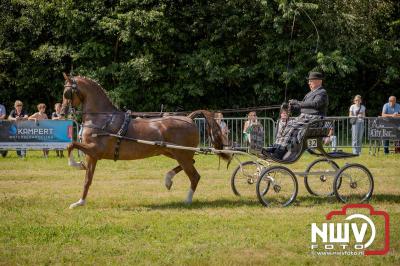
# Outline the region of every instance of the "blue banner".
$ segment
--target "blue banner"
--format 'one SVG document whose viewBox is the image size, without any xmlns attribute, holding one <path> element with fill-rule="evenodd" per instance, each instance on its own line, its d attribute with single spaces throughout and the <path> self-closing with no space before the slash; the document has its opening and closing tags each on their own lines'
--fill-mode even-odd
<svg viewBox="0 0 400 266">
<path fill-rule="evenodd" d="M 64 149 L 73 139 L 73 120 L 38 120 L 37 122 L 33 121 L 14 121 L 0 120 L 0 149 L 46 149 L 44 148 L 53 149 Z"/>
</svg>

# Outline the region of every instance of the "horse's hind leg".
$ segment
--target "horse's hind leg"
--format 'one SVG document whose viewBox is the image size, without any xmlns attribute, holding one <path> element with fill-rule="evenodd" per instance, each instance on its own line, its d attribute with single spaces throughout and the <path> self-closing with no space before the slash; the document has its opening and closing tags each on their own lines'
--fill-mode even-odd
<svg viewBox="0 0 400 266">
<path fill-rule="evenodd" d="M 172 186 L 173 182 L 173 177 L 181 171 L 184 169 L 179 165 L 178 166 L 174 168 L 168 172 L 166 173 L 165 178 L 165 185 L 168 190 L 170 190 Z M 171 154 L 163 154 L 166 156 L 170 158 L 174 159 L 173 155 Z M 193 158 L 193 163 L 194 165 L 195 161 Z"/>
<path fill-rule="evenodd" d="M 86 157 L 87 168 L 86 169 L 85 183 L 84 184 L 82 196 L 80 200 L 79 201 L 72 204 L 71 204 L 69 208 L 72 209 L 76 207 L 85 205 L 86 201 L 86 199 L 90 185 L 91 185 L 93 177 L 97 162 L 97 159 L 94 158 L 88 155 Z"/>
<path fill-rule="evenodd" d="M 182 167 L 179 165 L 168 172 L 166 173 L 165 178 L 165 185 L 168 190 L 170 190 L 172 186 L 173 182 L 172 180 L 175 175 L 182 171 Z"/>
<path fill-rule="evenodd" d="M 188 177 L 189 177 L 191 184 L 185 203 L 186 201 L 187 205 L 192 203 L 193 195 L 197 187 L 200 177 L 199 173 L 197 171 L 194 166 L 194 161 L 191 157 L 187 158 L 187 157 L 184 159 L 178 160 L 178 161 L 180 165 L 183 169 Z"/>
</svg>

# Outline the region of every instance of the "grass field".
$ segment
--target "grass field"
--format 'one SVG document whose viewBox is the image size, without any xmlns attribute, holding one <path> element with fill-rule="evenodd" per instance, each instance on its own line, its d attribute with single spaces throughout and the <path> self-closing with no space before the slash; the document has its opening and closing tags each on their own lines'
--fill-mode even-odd
<svg viewBox="0 0 400 266">
<path fill-rule="evenodd" d="M 217 156 L 196 156 L 196 165 L 202 177 L 195 195 L 193 204 L 189 206 L 183 204 L 189 185 L 189 179 L 182 173 L 176 175 L 171 192 L 164 187 L 164 174 L 176 165 L 175 161 L 162 157 L 136 161 L 99 161 L 86 206 L 72 210 L 67 207 L 80 198 L 83 182 L 84 172 L 69 168 L 66 160 L 53 157 L 46 159 L 40 157 L 40 152 L 28 152 L 28 159 L 15 158 L 15 151 L 6 158 L 0 158 L 0 265 L 72 264 L 97 265 L 109 264 L 142 265 L 307 265 L 317 264 L 328 265 L 400 265 L 400 222 L 400 155 L 394 155 L 375 157 L 364 154 L 360 157 L 352 160 L 367 165 L 375 177 L 375 191 L 371 203 L 375 209 L 388 211 L 391 221 L 390 253 L 384 256 L 318 256 L 310 254 L 310 230 L 312 222 L 323 222 L 327 213 L 343 206 L 334 199 L 322 199 L 309 196 L 304 186 L 302 178 L 298 178 L 299 184 L 299 194 L 296 202 L 288 208 L 263 208 L 254 196 L 240 198 L 233 195 L 230 186 L 230 176 L 236 164 L 226 170 L 224 163 L 219 170 Z M 302 171 L 315 158 L 305 154 L 301 161 L 290 168 Z M 346 161 L 338 161 L 340 166 Z"/>
</svg>

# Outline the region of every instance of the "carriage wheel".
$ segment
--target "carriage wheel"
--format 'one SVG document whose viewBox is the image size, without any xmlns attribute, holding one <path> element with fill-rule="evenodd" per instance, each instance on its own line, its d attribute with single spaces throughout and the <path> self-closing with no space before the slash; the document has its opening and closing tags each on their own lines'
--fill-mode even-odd
<svg viewBox="0 0 400 266">
<path fill-rule="evenodd" d="M 312 195 L 324 197 L 329 196 L 333 196 L 332 187 L 333 182 L 336 174 L 339 169 L 339 167 L 336 162 L 329 160 L 325 158 L 321 158 L 316 160 L 310 164 L 307 168 L 305 172 L 304 180 L 305 186 L 308 192 Z"/>
<path fill-rule="evenodd" d="M 259 164 L 253 161 L 247 161 L 240 164 L 233 172 L 231 179 L 231 188 L 235 195 L 240 196 L 254 196 L 255 185 L 261 172 L 263 167 Z"/>
<path fill-rule="evenodd" d="M 371 197 L 373 192 L 374 186 L 374 182 L 373 177 L 369 170 L 364 166 L 360 164 L 348 164 L 339 170 L 335 177 L 334 185 L 333 186 L 334 193 L 338 199 L 344 203 L 351 202 L 363 202 L 368 201 Z"/>
<path fill-rule="evenodd" d="M 257 182 L 256 189 L 257 196 L 261 204 L 265 206 L 276 205 L 285 207 L 292 203 L 295 199 L 297 195 L 298 191 L 298 183 L 296 177 L 292 171 L 285 167 L 281 166 L 274 166 L 265 169 L 261 174 Z"/>
</svg>

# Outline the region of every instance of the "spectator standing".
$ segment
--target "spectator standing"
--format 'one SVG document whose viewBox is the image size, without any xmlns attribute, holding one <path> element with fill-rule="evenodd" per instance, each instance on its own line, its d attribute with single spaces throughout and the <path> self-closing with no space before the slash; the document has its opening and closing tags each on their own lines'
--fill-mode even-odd
<svg viewBox="0 0 400 266">
<path fill-rule="evenodd" d="M 0 104 L 0 120 L 5 120 L 6 118 L 6 110 L 4 105 Z M 8 152 L 7 150 L 0 150 L 0 154 L 1 154 L 3 158 L 6 157 L 6 156 Z"/>
<path fill-rule="evenodd" d="M 258 124 L 258 120 L 257 117 L 256 112 L 252 111 L 250 112 L 249 112 L 247 116 L 247 120 L 244 125 L 243 130 L 243 138 L 245 143 L 249 144 L 251 140 L 250 137 L 252 126 Z"/>
<path fill-rule="evenodd" d="M 323 142 L 325 145 L 329 145 L 329 143 L 331 143 L 331 147 L 333 152 L 337 151 L 337 138 L 334 132 L 334 129 L 333 124 L 332 124 L 329 129 L 328 136 L 324 138 L 323 137 Z"/>
<path fill-rule="evenodd" d="M 28 119 L 28 115 L 27 114 L 23 108 L 23 104 L 20 100 L 16 100 L 14 105 L 14 109 L 11 111 L 9 116 L 8 119 L 12 121 L 17 121 L 15 122 L 26 120 Z M 25 157 L 26 157 L 26 149 L 18 149 L 16 150 L 18 157 L 22 158 Z"/>
<path fill-rule="evenodd" d="M 279 116 L 279 118 L 276 130 L 276 134 L 275 139 L 277 139 L 281 138 L 289 119 L 288 110 L 284 108 L 281 108 Z"/>
<path fill-rule="evenodd" d="M 35 113 L 27 118 L 30 120 L 34 120 L 35 122 L 39 120 L 47 120 L 48 118 L 47 114 L 45 113 L 46 109 L 46 105 L 43 103 L 41 103 L 37 105 L 38 112 Z M 49 150 L 47 149 L 43 149 L 43 156 L 44 158 L 48 158 Z"/>
<path fill-rule="evenodd" d="M 4 120 L 6 117 L 6 110 L 4 105 L 0 104 L 0 120 Z"/>
<path fill-rule="evenodd" d="M 216 112 L 214 116 L 215 120 L 218 124 L 219 125 L 224 136 L 228 137 L 229 130 L 227 125 L 223 120 L 223 114 L 220 112 Z"/>
<path fill-rule="evenodd" d="M 362 144 L 362 139 L 364 131 L 364 121 L 363 117 L 365 117 L 366 110 L 365 106 L 361 104 L 362 102 L 362 98 L 360 95 L 356 95 L 353 100 L 353 105 L 350 106 L 349 112 L 350 122 L 352 125 L 352 150 L 353 154 L 357 154 L 358 156 L 361 152 Z"/>
<path fill-rule="evenodd" d="M 51 118 L 53 120 L 62 120 L 63 118 L 63 116 L 61 114 L 61 103 L 56 103 L 54 107 L 55 111 L 55 112 L 52 113 Z M 64 157 L 63 153 L 63 149 L 56 149 L 56 156 L 62 158 Z"/>
<path fill-rule="evenodd" d="M 385 103 L 382 110 L 382 117 L 400 117 L 400 104 L 396 103 L 396 97 L 394 96 L 390 96 L 388 102 L 389 103 Z M 384 140 L 384 153 L 387 154 L 389 153 L 389 140 Z"/>
<path fill-rule="evenodd" d="M 55 112 L 52 113 L 51 118 L 53 120 L 62 120 L 63 118 L 61 114 L 61 103 L 56 103 L 54 107 L 55 111 Z"/>
</svg>

